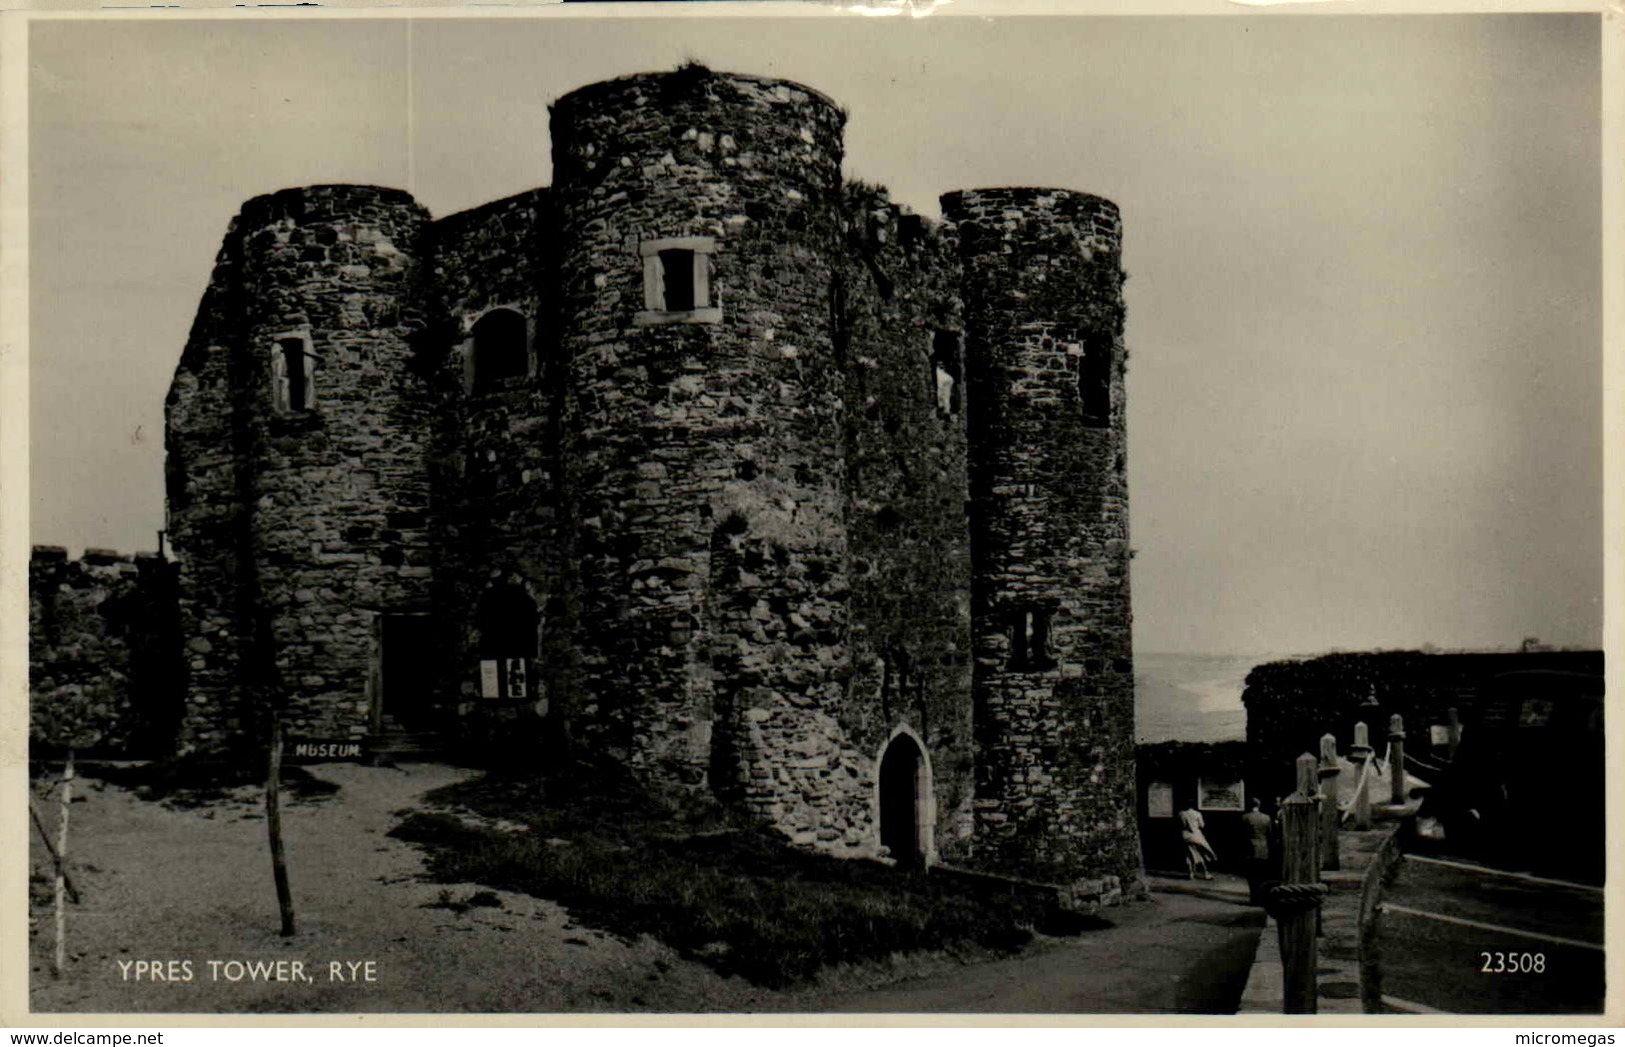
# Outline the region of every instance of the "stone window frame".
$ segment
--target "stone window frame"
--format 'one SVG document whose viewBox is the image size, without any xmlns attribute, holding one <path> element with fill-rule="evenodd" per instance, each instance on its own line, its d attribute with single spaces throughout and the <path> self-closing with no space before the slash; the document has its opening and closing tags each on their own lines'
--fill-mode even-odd
<svg viewBox="0 0 1625 1047">
<path fill-rule="evenodd" d="M 490 306 L 478 312 L 465 315 L 465 338 L 463 342 L 463 382 L 465 392 L 470 395 L 500 392 L 534 378 L 538 369 L 536 346 L 536 323 L 530 312 L 517 302 L 505 302 Z M 523 375 L 508 376 L 487 384 L 481 384 L 477 372 L 475 328 L 490 315 L 503 311 L 517 314 L 525 324 L 525 371 Z"/>
<path fill-rule="evenodd" d="M 278 415 L 298 416 L 313 413 L 316 408 L 316 389 L 315 376 L 319 357 L 314 353 L 311 335 L 307 330 L 291 330 L 270 335 L 271 387 L 273 408 Z M 302 348 L 302 357 L 304 362 L 301 404 L 297 407 L 293 405 L 292 389 L 287 369 L 287 356 L 291 343 L 298 343 Z"/>
<path fill-rule="evenodd" d="M 640 242 L 638 249 L 643 268 L 644 308 L 634 315 L 634 325 L 649 326 L 678 323 L 715 324 L 722 320 L 722 308 L 713 299 L 711 283 L 711 258 L 717 251 L 716 239 L 707 235 L 647 239 Z M 693 308 L 684 310 L 666 309 L 665 277 L 661 254 L 668 251 L 687 251 L 693 255 Z"/>
<path fill-rule="evenodd" d="M 1007 619 L 1010 632 L 1010 652 L 1007 667 L 1010 672 L 1041 672 L 1058 668 L 1059 660 L 1055 657 L 1053 645 L 1053 620 L 1055 616 L 1054 608 L 1033 604 L 1018 604 L 1009 608 Z"/>
</svg>

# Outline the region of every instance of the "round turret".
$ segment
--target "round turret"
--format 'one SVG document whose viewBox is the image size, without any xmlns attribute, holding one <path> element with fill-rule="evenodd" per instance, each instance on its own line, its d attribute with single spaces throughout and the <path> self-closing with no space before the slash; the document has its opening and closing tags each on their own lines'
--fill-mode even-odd
<svg viewBox="0 0 1625 1047">
<path fill-rule="evenodd" d="M 1123 381 L 1121 227 L 1117 207 L 1105 199 L 1065 190 L 1012 188 L 964 191 L 943 196 L 944 214 L 954 227 L 964 268 L 977 734 L 978 853 L 1039 878 L 1138 877 L 1139 859 L 1134 811 L 1133 690 Z"/>
<path fill-rule="evenodd" d="M 568 406 L 564 425 L 573 448 L 566 463 L 581 581 L 582 683 L 605 742 L 635 769 L 664 767 L 777 812 L 782 823 L 795 823 L 796 789 L 750 771 L 802 744 L 817 727 L 804 708 L 839 695 L 845 666 L 845 546 L 842 497 L 841 375 L 834 359 L 830 298 L 840 234 L 842 112 L 825 97 L 798 84 L 689 68 L 591 85 L 559 99 L 552 112 Z"/>
<path fill-rule="evenodd" d="M 320 737 L 356 736 L 406 708 L 407 696 L 394 694 L 393 709 L 380 706 L 379 645 L 414 624 L 390 621 L 420 615 L 428 604 L 427 479 L 424 460 L 426 392 L 411 368 L 410 334 L 421 326 L 416 299 L 419 252 L 427 214 L 404 192 L 367 186 L 327 185 L 288 190 L 250 200 L 237 219 L 243 311 L 242 338 L 235 348 L 239 444 L 253 561 L 258 568 L 243 606 L 262 608 L 241 626 L 255 648 L 244 655 L 250 678 L 270 678 L 288 706 L 291 729 Z"/>
</svg>

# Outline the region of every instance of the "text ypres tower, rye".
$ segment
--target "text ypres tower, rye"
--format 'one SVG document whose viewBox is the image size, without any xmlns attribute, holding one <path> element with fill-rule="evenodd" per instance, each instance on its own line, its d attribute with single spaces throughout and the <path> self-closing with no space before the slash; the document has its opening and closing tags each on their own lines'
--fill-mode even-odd
<svg viewBox="0 0 1625 1047">
<path fill-rule="evenodd" d="M 842 179 L 842 110 L 801 84 L 691 67 L 586 86 L 553 105 L 554 184 L 435 221 L 398 190 L 318 185 L 250 200 L 230 228 L 168 398 L 168 497 L 189 674 L 182 743 L 217 748 L 254 731 L 271 703 L 305 737 L 387 740 L 399 734 L 500 743 L 538 765 L 586 753 L 667 792 L 710 795 L 749 809 L 796 841 L 834 854 L 951 863 L 1113 893 L 1137 887 L 1119 214 L 1109 201 L 1057 188 L 950 192 L 941 224 L 906 212 L 878 188 Z"/>
</svg>

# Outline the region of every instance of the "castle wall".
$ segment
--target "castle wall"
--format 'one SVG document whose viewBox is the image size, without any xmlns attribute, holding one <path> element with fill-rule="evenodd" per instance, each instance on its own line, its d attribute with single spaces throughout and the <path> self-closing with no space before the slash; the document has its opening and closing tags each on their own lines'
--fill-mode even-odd
<svg viewBox="0 0 1625 1047">
<path fill-rule="evenodd" d="M 691 69 L 594 85 L 563 97 L 553 108 L 556 194 L 559 204 L 565 354 L 571 365 L 566 423 L 568 491 L 574 503 L 582 599 L 583 725 L 645 778 L 715 785 L 803 841 L 859 847 L 870 801 L 850 768 L 856 759 L 830 712 L 843 698 L 848 662 L 840 378 L 833 360 L 829 299 L 838 239 L 842 115 L 830 101 L 798 85 Z M 722 322 L 639 322 L 647 305 L 641 243 L 671 237 L 710 238 L 710 292 Z"/>
<path fill-rule="evenodd" d="M 1441 820 L 1450 846 L 1497 864 L 1513 859 L 1543 875 L 1600 883 L 1605 875 L 1607 824 L 1617 820 L 1606 783 L 1606 708 L 1604 651 L 1531 651 L 1513 652 L 1451 652 L 1391 651 L 1335 654 L 1259 665 L 1249 673 L 1242 698 L 1247 710 L 1247 785 L 1267 806 L 1293 788 L 1293 761 L 1304 751 L 1314 752 L 1321 734 L 1334 733 L 1340 753 L 1349 751 L 1355 722 L 1367 723 L 1369 740 L 1379 757 L 1387 757 L 1389 716 L 1402 716 L 1408 775 L 1430 784 L 1429 812 Z M 1452 758 L 1446 728 L 1453 707 L 1461 724 L 1458 745 Z"/>
<path fill-rule="evenodd" d="M 1518 728 L 1526 699 L 1555 704 L 1587 709 L 1583 714 L 1565 711 L 1556 720 L 1579 734 L 1590 711 L 1588 699 L 1601 697 L 1604 665 L 1600 651 L 1572 651 L 1437 653 L 1388 651 L 1330 654 L 1311 659 L 1273 662 L 1257 666 L 1248 674 L 1242 700 L 1247 710 L 1248 777 L 1262 797 L 1291 791 L 1293 762 L 1300 753 L 1314 750 L 1322 733 L 1334 733 L 1340 752 L 1350 748 L 1355 722 L 1366 722 L 1370 744 L 1380 753 L 1386 751 L 1390 715 L 1402 716 L 1407 753 L 1438 765 L 1447 754 L 1432 741 L 1430 728 L 1448 724 L 1448 709 L 1456 708 L 1464 737 Z"/>
<path fill-rule="evenodd" d="M 559 327 L 555 286 L 553 219 L 548 190 L 535 190 L 441 219 L 431 229 L 439 323 L 431 381 L 436 400 L 433 469 L 435 546 L 442 552 L 435 607 L 446 626 L 452 658 L 442 688 L 471 735 L 483 739 L 517 735 L 521 744 L 535 743 L 537 698 L 547 698 L 555 722 L 568 715 L 558 702 L 571 637 L 560 625 L 565 557 L 559 541 L 559 427 L 563 366 L 557 351 Z M 522 697 L 493 699 L 483 694 L 479 664 L 491 645 L 480 629 L 482 602 L 503 588 L 522 590 L 538 611 L 537 631 L 524 653 L 529 665 Z M 523 316 L 525 323 L 524 365 L 515 374 L 492 381 L 477 373 L 475 326 L 504 309 Z"/>
<path fill-rule="evenodd" d="M 139 554 L 133 558 L 97 549 L 87 550 L 80 560 L 70 560 L 61 547 L 35 546 L 29 564 L 30 684 L 30 739 L 34 757 L 69 748 L 85 753 L 157 757 L 170 754 L 181 712 L 182 694 L 173 566 L 155 554 Z"/>
<path fill-rule="evenodd" d="M 501 741 L 545 764 L 554 742 L 618 765 L 659 789 L 741 804 L 801 843 L 867 856 L 908 811 L 930 825 L 927 854 L 1052 881 L 1136 876 L 1119 218 L 1108 201 L 1055 189 L 950 193 L 942 227 L 894 207 L 881 189 L 841 183 L 843 112 L 802 85 L 688 67 L 587 86 L 552 107 L 555 184 L 433 222 L 402 192 L 326 185 L 251 200 L 230 230 L 168 401 L 170 530 L 178 556 L 190 681 L 187 744 L 210 745 L 254 729 L 247 711 L 286 697 L 294 731 L 327 736 L 460 725 L 474 740 Z M 424 693 L 415 724 L 397 723 L 393 679 Z M 388 636 L 411 635 L 421 660 L 391 673 Z"/>
<path fill-rule="evenodd" d="M 970 838 L 974 755 L 971 717 L 970 574 L 963 374 L 955 359 L 942 360 L 955 386 L 940 389 L 934 350 L 948 343 L 960 353 L 961 331 L 958 260 L 937 227 L 892 205 L 884 191 L 854 184 L 846 192 L 848 254 L 841 269 L 836 302 L 838 349 L 846 373 L 848 512 L 852 597 L 852 682 L 838 720 L 862 752 L 876 754 L 900 724 L 922 740 L 930 757 L 936 809 L 935 846 L 943 859 L 961 858 Z"/>
<path fill-rule="evenodd" d="M 175 554 L 180 631 L 184 646 L 186 697 L 178 744 L 183 749 L 223 747 L 247 731 L 238 685 L 246 623 L 239 591 L 253 564 L 247 553 L 247 432 L 239 423 L 236 389 L 243 383 L 241 356 L 234 348 L 240 343 L 240 237 L 236 218 L 229 227 L 165 400 L 166 535 Z"/>
<path fill-rule="evenodd" d="M 1119 215 L 1110 201 L 1064 190 L 996 189 L 947 194 L 942 206 L 957 235 L 965 276 L 972 538 L 977 750 L 977 860 L 1045 879 L 1117 876 L 1121 882 L 1137 882 L 1140 858 L 1133 816 L 1135 796 L 1131 637 Z M 1100 415 L 1091 421 L 1088 397 L 1101 390 Z M 1103 370 L 1079 373 L 1095 358 Z"/>
</svg>

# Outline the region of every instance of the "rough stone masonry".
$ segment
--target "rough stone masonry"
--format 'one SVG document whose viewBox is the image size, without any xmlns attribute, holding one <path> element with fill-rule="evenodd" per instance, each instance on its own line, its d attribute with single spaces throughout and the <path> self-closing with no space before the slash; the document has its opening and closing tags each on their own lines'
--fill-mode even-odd
<svg viewBox="0 0 1625 1047">
<path fill-rule="evenodd" d="M 168 505 L 188 674 L 182 744 L 217 748 L 256 730 L 273 703 L 296 736 L 330 742 L 411 734 L 504 747 L 538 765 L 586 751 L 667 792 L 712 796 L 753 811 L 797 842 L 839 855 L 959 865 L 1073 887 L 1095 899 L 1138 888 L 1140 861 L 1135 827 L 1120 216 L 1110 201 L 1058 188 L 950 192 L 939 224 L 842 175 L 843 110 L 801 84 L 689 67 L 585 86 L 551 107 L 555 184 L 436 221 L 402 191 L 343 184 L 290 189 L 249 201 L 229 228 L 167 400 Z"/>
</svg>

